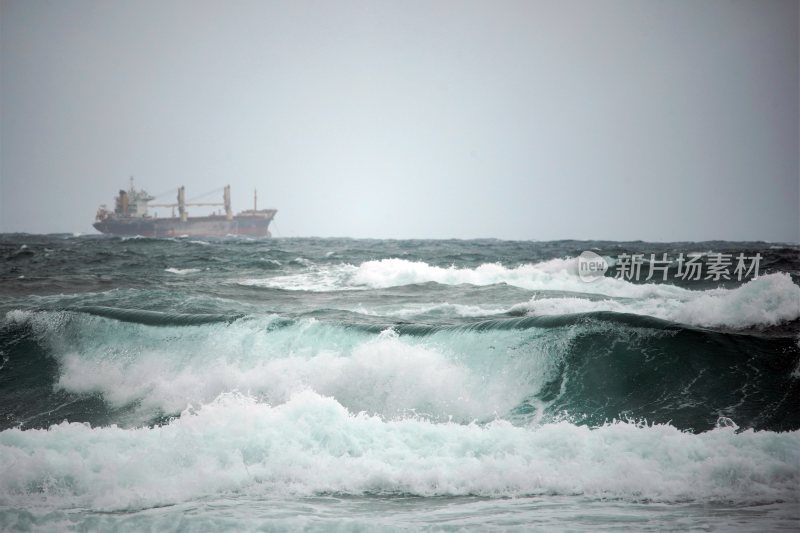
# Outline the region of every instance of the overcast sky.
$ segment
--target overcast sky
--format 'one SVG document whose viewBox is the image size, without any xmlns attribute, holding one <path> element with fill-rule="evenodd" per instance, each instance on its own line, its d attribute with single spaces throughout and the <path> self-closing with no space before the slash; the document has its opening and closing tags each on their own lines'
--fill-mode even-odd
<svg viewBox="0 0 800 533">
<path fill-rule="evenodd" d="M 800 241 L 800 134 L 800 58 L 798 1 L 334 1 L 0 1 L 0 232 L 90 232 L 97 205 L 110 203 L 132 174 L 139 185 L 156 195 L 185 184 L 188 198 L 230 183 L 235 211 L 251 207 L 253 187 L 259 190 L 259 207 L 279 208 L 273 232 L 279 236 L 338 236 L 392 238 L 616 239 Z"/>
</svg>

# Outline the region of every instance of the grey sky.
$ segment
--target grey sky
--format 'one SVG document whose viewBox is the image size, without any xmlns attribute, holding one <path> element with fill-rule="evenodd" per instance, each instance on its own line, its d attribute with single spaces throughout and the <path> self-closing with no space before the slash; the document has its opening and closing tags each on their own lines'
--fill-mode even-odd
<svg viewBox="0 0 800 533">
<path fill-rule="evenodd" d="M 530 239 L 759 240 L 800 241 L 800 135 L 800 51 L 798 1 L 525 1 L 521 2 L 389 1 L 16 1 L 2 0 L 0 7 L 0 231 L 89 232 L 97 205 L 111 202 L 131 174 L 152 194 L 186 185 L 188 198 L 230 182 L 236 211 L 250 206 L 253 186 L 259 189 L 259 207 L 277 207 L 276 235 L 407 238 L 488 237 Z"/>
</svg>

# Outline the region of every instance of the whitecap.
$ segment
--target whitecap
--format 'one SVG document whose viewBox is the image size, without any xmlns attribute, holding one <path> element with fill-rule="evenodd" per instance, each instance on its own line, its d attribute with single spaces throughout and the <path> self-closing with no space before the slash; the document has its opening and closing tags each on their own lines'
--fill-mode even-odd
<svg viewBox="0 0 800 533">
<path fill-rule="evenodd" d="M 183 269 L 177 268 L 166 268 L 165 271 L 173 274 L 182 275 L 200 272 L 201 270 L 197 268 L 187 268 Z"/>
</svg>

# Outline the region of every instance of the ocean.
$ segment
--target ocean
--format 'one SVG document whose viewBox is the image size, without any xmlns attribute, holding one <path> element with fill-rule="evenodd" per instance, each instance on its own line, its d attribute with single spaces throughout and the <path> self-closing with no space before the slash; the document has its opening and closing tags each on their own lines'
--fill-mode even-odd
<svg viewBox="0 0 800 533">
<path fill-rule="evenodd" d="M 741 242 L 669 243 L 582 241 L 279 239 L 111 238 L 103 236 L 6 234 L 0 242 L 0 530 L 79 531 L 269 531 L 482 530 L 569 531 L 632 530 L 767 531 L 800 529 L 800 246 Z M 588 251 L 609 269 L 587 279 L 577 258 Z M 642 260 L 636 275 L 628 267 L 633 256 Z M 699 270 L 686 276 L 689 257 Z"/>
</svg>

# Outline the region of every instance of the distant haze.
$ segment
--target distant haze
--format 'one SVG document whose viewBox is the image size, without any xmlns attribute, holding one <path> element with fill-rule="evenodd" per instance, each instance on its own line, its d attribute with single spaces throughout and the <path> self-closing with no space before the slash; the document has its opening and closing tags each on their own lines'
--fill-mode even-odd
<svg viewBox="0 0 800 533">
<path fill-rule="evenodd" d="M 615 239 L 800 241 L 800 87 L 797 1 L 327 1 L 1 1 L 0 6 L 0 232 L 91 232 L 97 205 L 110 203 L 132 174 L 138 185 L 157 195 L 185 184 L 188 198 L 230 183 L 235 211 L 251 207 L 253 187 L 259 188 L 259 207 L 279 208 L 273 232 L 279 236 L 337 236 L 395 238 Z"/>
</svg>

